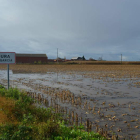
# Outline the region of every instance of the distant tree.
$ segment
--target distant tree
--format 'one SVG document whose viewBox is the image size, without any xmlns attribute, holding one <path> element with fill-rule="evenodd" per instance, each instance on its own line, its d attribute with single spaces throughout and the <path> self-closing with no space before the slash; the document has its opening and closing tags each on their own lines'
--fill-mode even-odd
<svg viewBox="0 0 140 140">
<path fill-rule="evenodd" d="M 82 60 L 85 60 L 85 57 L 83 55 Z"/>
<path fill-rule="evenodd" d="M 37 64 L 42 64 L 41 60 L 37 62 L 39 63 Z"/>
</svg>

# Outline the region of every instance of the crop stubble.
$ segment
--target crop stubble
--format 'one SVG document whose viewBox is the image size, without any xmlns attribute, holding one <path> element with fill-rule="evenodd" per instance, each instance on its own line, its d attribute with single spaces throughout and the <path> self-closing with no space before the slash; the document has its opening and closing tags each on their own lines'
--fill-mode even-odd
<svg viewBox="0 0 140 140">
<path fill-rule="evenodd" d="M 16 79 L 12 79 L 11 82 L 16 82 L 20 83 L 25 86 L 35 90 L 34 91 L 28 90 L 28 94 L 35 98 L 37 98 L 43 102 L 41 103 L 47 104 L 47 106 L 52 106 L 56 108 L 56 112 L 62 112 L 68 115 L 68 118 L 71 124 L 76 123 L 86 123 L 87 129 L 95 129 L 99 132 L 104 135 L 111 134 L 114 132 L 118 135 L 120 139 L 127 138 L 139 139 L 140 137 L 140 100 L 139 96 L 140 80 L 140 65 L 108 65 L 110 66 L 102 65 L 10 65 L 10 69 L 13 70 L 13 73 L 20 73 L 24 74 L 33 73 L 39 73 L 44 75 L 44 79 L 42 75 L 42 77 L 34 79 L 30 78 L 27 80 L 23 78 L 19 77 Z M 0 69 L 2 70 L 6 69 L 6 65 L 0 65 Z M 57 76 L 56 73 L 60 80 L 50 80 Z M 70 87 L 68 88 L 65 89 L 57 85 L 63 85 L 63 87 Z M 49 85 L 45 85 L 45 82 L 50 82 L 52 83 Z M 45 77 L 45 74 L 47 74 L 51 77 Z M 1 83 L 3 81 L 6 79 L 1 79 Z M 38 80 L 38 83 L 34 82 Z M 79 91 L 75 90 L 78 89 Z"/>
</svg>

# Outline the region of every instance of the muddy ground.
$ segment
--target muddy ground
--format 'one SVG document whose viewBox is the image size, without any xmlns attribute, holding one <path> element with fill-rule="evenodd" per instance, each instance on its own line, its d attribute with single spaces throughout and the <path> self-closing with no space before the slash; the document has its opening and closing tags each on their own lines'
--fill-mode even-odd
<svg viewBox="0 0 140 140">
<path fill-rule="evenodd" d="M 54 106 L 58 112 L 66 113 L 69 118 L 70 122 L 76 122 L 86 124 L 84 125 L 90 128 L 90 129 L 99 131 L 99 129 L 107 132 L 109 136 L 113 134 L 118 135 L 119 139 L 140 139 L 140 65 L 76 65 L 10 65 L 10 86 L 19 88 L 35 94 L 39 94 L 48 101 L 48 106 Z M 7 65 L 0 65 L 0 83 L 7 86 Z"/>
</svg>

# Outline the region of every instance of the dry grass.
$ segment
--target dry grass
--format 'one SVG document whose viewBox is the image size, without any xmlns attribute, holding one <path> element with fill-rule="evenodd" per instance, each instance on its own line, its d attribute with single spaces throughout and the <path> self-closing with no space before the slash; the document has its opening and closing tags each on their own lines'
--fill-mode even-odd
<svg viewBox="0 0 140 140">
<path fill-rule="evenodd" d="M 93 70 L 97 70 L 97 71 L 101 69 L 104 69 L 105 70 L 109 68 L 113 69 L 120 68 L 118 69 L 123 68 L 128 68 L 139 67 L 140 69 L 140 65 L 25 65 L 27 64 L 23 65 L 17 65 L 19 64 L 13 65 L 11 63 L 10 68 L 12 70 L 24 70 L 22 71 L 26 70 L 30 71 L 39 72 L 47 71 L 51 69 L 54 70 L 54 69 L 67 70 L 77 70 L 77 68 L 80 68 L 82 70 L 89 70 L 89 71 Z M 7 69 L 7 65 L 0 65 L 0 70 L 5 70 Z"/>
<path fill-rule="evenodd" d="M 88 61 L 84 60 L 86 61 L 69 61 L 64 63 L 69 64 L 88 64 L 92 65 L 91 64 L 96 65 L 100 64 L 99 65 L 101 64 L 110 65 L 118 65 L 122 63 L 123 65 L 136 64 L 140 64 L 140 61 L 122 61 L 124 62 L 118 61 Z"/>
<path fill-rule="evenodd" d="M 140 75 L 139 73 L 140 69 L 140 65 L 10 65 L 10 70 L 12 70 L 16 72 L 23 73 L 38 73 L 55 72 L 65 72 L 69 73 L 74 72 L 109 72 L 114 73 L 114 72 L 121 76 L 122 74 L 122 76 L 128 74 L 126 75 L 131 75 L 139 77 Z M 0 70 L 5 70 L 7 69 L 7 65 L 0 65 Z"/>
<path fill-rule="evenodd" d="M 13 114 L 12 109 L 14 108 L 15 104 L 14 100 L 3 97 L 0 96 L 0 124 L 11 123 L 16 123 L 16 120 Z"/>
</svg>

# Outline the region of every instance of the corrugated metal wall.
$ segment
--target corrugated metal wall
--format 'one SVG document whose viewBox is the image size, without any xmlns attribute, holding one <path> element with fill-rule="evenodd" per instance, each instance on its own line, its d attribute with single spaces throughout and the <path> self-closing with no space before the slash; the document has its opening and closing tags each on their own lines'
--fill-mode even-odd
<svg viewBox="0 0 140 140">
<path fill-rule="evenodd" d="M 35 60 L 36 62 L 41 61 L 41 63 L 47 63 L 48 61 L 47 57 L 20 57 L 16 56 L 16 63 L 30 63 L 34 64 Z"/>
</svg>

